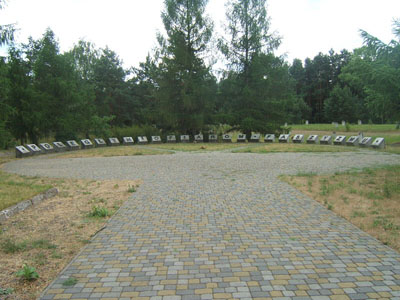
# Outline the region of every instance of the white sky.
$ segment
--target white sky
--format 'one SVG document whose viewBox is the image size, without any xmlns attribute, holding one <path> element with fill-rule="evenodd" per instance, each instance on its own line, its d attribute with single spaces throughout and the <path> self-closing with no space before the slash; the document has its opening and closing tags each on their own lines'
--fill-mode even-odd
<svg viewBox="0 0 400 300">
<path fill-rule="evenodd" d="M 138 66 L 139 62 L 144 61 L 147 54 L 156 44 L 156 32 L 163 30 L 160 14 L 163 7 L 163 0 L 10 0 L 6 0 L 7 4 L 5 8 L 0 11 L 0 24 L 17 23 L 18 32 L 17 37 L 17 42 L 26 42 L 29 35 L 36 39 L 41 37 L 47 27 L 51 28 L 57 36 L 62 51 L 68 51 L 81 38 L 94 43 L 98 48 L 107 46 L 117 53 L 124 62 L 124 67 Z M 271 18 L 271 28 L 279 33 L 283 37 L 283 41 L 276 54 L 286 54 L 289 62 L 298 57 L 303 60 L 307 57 L 313 58 L 319 52 L 326 53 L 332 48 L 336 51 L 346 48 L 350 51 L 363 45 L 358 30 L 363 29 L 387 43 L 394 38 L 392 34 L 392 22 L 394 18 L 400 18 L 400 0 L 268 0 L 268 13 Z M 209 0 L 208 13 L 214 21 L 216 32 L 222 32 L 221 26 L 225 18 L 224 6 L 225 0 Z"/>
</svg>

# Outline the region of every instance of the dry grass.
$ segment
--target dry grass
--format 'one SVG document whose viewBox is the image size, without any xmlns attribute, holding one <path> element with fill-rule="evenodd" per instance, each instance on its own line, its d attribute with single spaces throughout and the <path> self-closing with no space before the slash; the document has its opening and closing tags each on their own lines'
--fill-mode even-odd
<svg viewBox="0 0 400 300">
<path fill-rule="evenodd" d="M 400 166 L 388 166 L 388 167 L 377 169 L 366 169 L 360 172 L 349 172 L 341 174 L 317 176 L 313 174 L 300 174 L 296 176 L 282 176 L 283 179 L 340 216 L 348 220 L 356 226 L 370 234 L 395 250 L 400 251 Z"/>
<path fill-rule="evenodd" d="M 236 150 L 232 152 L 239 153 L 263 153 L 284 152 L 342 152 L 359 151 L 359 147 L 348 147 L 342 146 L 322 145 L 306 144 L 304 143 L 300 144 L 288 143 L 270 143 L 266 144 L 262 144 L 255 146 L 250 147 Z"/>
<path fill-rule="evenodd" d="M 153 147 L 156 148 L 169 150 L 180 151 L 219 151 L 237 148 L 243 146 L 247 145 L 246 144 L 236 143 L 180 143 L 174 144 L 170 143 L 172 144 L 163 144 L 149 145 L 147 146 L 149 149 Z"/>
<path fill-rule="evenodd" d="M 166 151 L 162 151 L 154 149 L 134 146 L 120 146 L 116 147 L 105 147 L 88 149 L 69 152 L 66 152 L 52 156 L 55 158 L 71 158 L 92 157 L 100 157 L 123 156 L 149 155 L 171 154 L 171 152 Z"/>
<path fill-rule="evenodd" d="M 109 217 L 88 217 L 94 206 L 103 208 L 110 213 L 114 213 L 129 196 L 132 186 L 136 186 L 140 183 L 136 181 L 96 181 L 64 179 L 42 179 L 44 182 L 59 189 L 59 196 L 49 199 L 14 216 L 1 225 L 0 230 L 0 287 L 4 289 L 9 288 L 15 289 L 13 293 L 8 299 L 17 299 L 21 300 L 36 299 L 42 291 L 72 259 L 85 244 L 89 243 L 91 238 L 98 230 L 102 228 Z M 25 263 L 35 268 L 39 274 L 40 278 L 32 282 L 22 281 L 14 275 Z"/>
</svg>

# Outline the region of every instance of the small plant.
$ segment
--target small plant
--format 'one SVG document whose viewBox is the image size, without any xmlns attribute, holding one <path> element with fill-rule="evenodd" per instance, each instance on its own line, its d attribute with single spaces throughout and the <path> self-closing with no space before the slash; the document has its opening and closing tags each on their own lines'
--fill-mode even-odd
<svg viewBox="0 0 400 300">
<path fill-rule="evenodd" d="M 63 286 L 74 286 L 78 281 L 78 279 L 73 277 L 71 277 L 69 278 L 62 283 Z"/>
<path fill-rule="evenodd" d="M 333 205 L 332 204 L 328 204 L 327 208 L 329 209 L 327 210 L 333 210 Z"/>
<path fill-rule="evenodd" d="M 53 244 L 48 240 L 44 239 L 40 239 L 32 242 L 32 248 L 49 249 L 56 249 L 57 247 L 58 246 Z"/>
<path fill-rule="evenodd" d="M 10 288 L 5 289 L 1 288 L 0 289 L 0 295 L 9 295 L 13 293 L 14 291 L 14 289 Z"/>
<path fill-rule="evenodd" d="M 106 217 L 110 215 L 110 213 L 106 207 L 104 207 L 94 206 L 89 214 L 90 217 Z"/>
<path fill-rule="evenodd" d="M 366 217 L 366 213 L 361 211 L 354 211 L 352 215 L 352 217 Z"/>
<path fill-rule="evenodd" d="M 116 183 L 114 186 L 114 189 L 118 189 L 119 187 L 118 183 L 117 185 Z"/>
<path fill-rule="evenodd" d="M 3 252 L 8 253 L 14 253 L 18 252 L 23 251 L 27 248 L 27 244 L 25 241 L 20 243 L 17 243 L 9 239 L 6 239 L 1 245 Z"/>
<path fill-rule="evenodd" d="M 130 193 L 132 193 L 136 192 L 136 190 L 135 186 L 128 185 L 130 186 L 129 187 L 127 191 Z"/>
<path fill-rule="evenodd" d="M 30 266 L 26 264 L 24 264 L 23 268 L 16 273 L 16 276 L 28 281 L 32 281 L 35 280 L 39 278 L 39 274 L 37 273 L 35 268 Z"/>
</svg>

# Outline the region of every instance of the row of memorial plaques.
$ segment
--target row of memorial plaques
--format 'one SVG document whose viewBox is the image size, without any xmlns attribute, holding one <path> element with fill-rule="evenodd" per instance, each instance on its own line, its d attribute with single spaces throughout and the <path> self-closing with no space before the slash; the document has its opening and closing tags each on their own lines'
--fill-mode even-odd
<svg viewBox="0 0 400 300">
<path fill-rule="evenodd" d="M 89 139 L 80 140 L 81 146 L 74 140 L 66 141 L 66 145 L 62 142 L 53 142 L 52 145 L 48 143 L 42 143 L 38 146 L 35 144 L 28 144 L 25 146 L 16 146 L 16 157 L 19 158 L 37 154 L 70 151 L 82 149 L 89 149 L 94 147 L 117 146 L 121 144 L 118 138 L 108 138 L 107 142 L 101 138 L 95 138 L 94 143 Z M 377 138 L 373 141 L 372 137 L 351 136 L 346 141 L 346 136 L 341 135 L 333 137 L 330 135 L 323 135 L 319 141 L 319 135 L 310 135 L 306 141 L 309 144 L 316 144 L 318 143 L 328 145 L 333 143 L 335 145 L 342 145 L 379 148 L 381 149 L 385 147 L 385 139 L 380 137 Z M 290 139 L 290 134 L 281 134 L 278 139 L 278 143 L 289 143 Z M 304 135 L 297 134 L 292 137 L 292 143 L 304 143 Z M 135 140 L 131 137 L 123 137 L 122 145 L 133 145 Z M 267 134 L 264 138 L 264 142 L 269 143 L 275 142 L 275 134 Z M 148 144 L 148 140 L 146 136 L 139 136 L 137 139 L 137 144 Z M 260 134 L 252 134 L 248 142 L 260 142 Z M 160 136 L 151 136 L 151 144 L 163 143 Z M 221 136 L 223 142 L 232 142 L 232 134 L 225 134 Z M 176 143 L 177 140 L 175 135 L 167 135 L 166 143 Z M 180 142 L 185 143 L 190 142 L 190 135 L 180 135 Z M 237 142 L 242 143 L 246 142 L 246 134 L 238 134 L 237 138 Z M 204 142 L 203 134 L 194 135 L 194 142 Z M 209 137 L 209 142 L 218 142 L 218 136 L 212 133 Z"/>
</svg>

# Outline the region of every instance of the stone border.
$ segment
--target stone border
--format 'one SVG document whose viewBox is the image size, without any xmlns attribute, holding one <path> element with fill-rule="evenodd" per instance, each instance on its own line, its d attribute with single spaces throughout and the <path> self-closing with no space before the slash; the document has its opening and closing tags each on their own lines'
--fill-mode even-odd
<svg viewBox="0 0 400 300">
<path fill-rule="evenodd" d="M 36 205 L 47 199 L 51 198 L 57 195 L 58 193 L 58 189 L 56 188 L 51 188 L 43 193 L 39 194 L 28 200 L 21 201 L 21 202 L 2 211 L 0 211 L 0 224 L 7 220 L 7 219 L 21 211 L 23 211 L 31 206 Z"/>
</svg>

